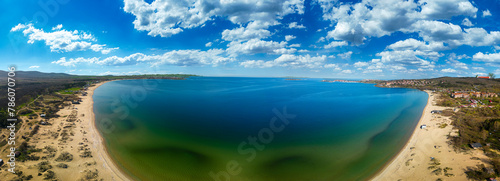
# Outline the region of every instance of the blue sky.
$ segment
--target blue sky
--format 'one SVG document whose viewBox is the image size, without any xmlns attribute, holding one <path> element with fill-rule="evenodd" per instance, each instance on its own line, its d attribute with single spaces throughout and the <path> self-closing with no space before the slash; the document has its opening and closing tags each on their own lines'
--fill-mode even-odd
<svg viewBox="0 0 500 181">
<path fill-rule="evenodd" d="M 60 72 L 83 75 L 174 73 L 186 73 L 210 76 L 243 76 L 266 77 L 293 76 L 336 78 L 370 78 L 385 79 L 408 78 L 427 78 L 445 76 L 465 76 L 486 75 L 489 71 L 500 75 L 500 0 L 469 1 L 465 0 L 365 0 L 361 1 L 295 0 L 282 1 L 268 0 L 225 1 L 219 0 L 111 0 L 87 1 L 65 0 L 15 1 L 3 0 L 0 19 L 4 24 L 0 31 L 6 38 L 0 39 L 0 56 L 3 68 L 15 64 L 19 70 L 33 70 L 45 72 Z"/>
</svg>

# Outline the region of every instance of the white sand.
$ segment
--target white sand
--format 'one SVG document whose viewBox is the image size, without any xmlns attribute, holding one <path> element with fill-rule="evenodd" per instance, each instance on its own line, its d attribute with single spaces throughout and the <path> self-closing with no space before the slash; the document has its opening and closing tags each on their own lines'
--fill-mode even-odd
<svg viewBox="0 0 500 181">
<path fill-rule="evenodd" d="M 419 122 L 407 144 L 391 162 L 372 179 L 373 181 L 400 180 L 435 180 L 439 178 L 446 180 L 468 180 L 463 170 L 469 166 L 473 167 L 482 163 L 480 160 L 473 160 L 472 157 L 478 157 L 482 159 L 488 158 L 481 151 L 475 150 L 465 153 L 458 153 L 453 150 L 452 146 L 447 143 L 448 139 L 447 137 L 452 131 L 451 121 L 449 118 L 436 114 L 429 113 L 433 110 L 443 110 L 448 108 L 446 107 L 435 106 L 437 93 L 426 91 L 429 96 L 428 101 L 423 114 Z M 432 173 L 433 169 L 428 169 L 432 156 L 441 162 L 440 168 L 444 169 L 447 167 L 453 168 L 447 172 L 455 175 L 448 177 L 442 174 L 436 175 Z M 443 123 L 449 124 L 444 128 L 440 128 L 439 125 Z M 419 129 L 422 124 L 428 125 L 426 129 Z"/>
</svg>

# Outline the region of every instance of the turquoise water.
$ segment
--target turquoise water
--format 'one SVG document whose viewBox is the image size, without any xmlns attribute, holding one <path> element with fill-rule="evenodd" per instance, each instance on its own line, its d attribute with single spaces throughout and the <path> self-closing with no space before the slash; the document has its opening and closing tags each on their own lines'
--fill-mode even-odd
<svg viewBox="0 0 500 181">
<path fill-rule="evenodd" d="M 105 138 L 109 153 L 130 175 L 139 180 L 251 180 L 255 181 L 288 180 L 364 180 L 377 171 L 404 146 L 419 119 L 427 101 L 427 93 L 418 90 L 397 88 L 378 88 L 372 84 L 350 83 L 333 83 L 323 82 L 319 79 L 295 80 L 286 80 L 282 78 L 235 78 L 193 77 L 186 80 L 126 80 L 109 82 L 96 89 L 93 96 L 97 127 Z"/>
</svg>

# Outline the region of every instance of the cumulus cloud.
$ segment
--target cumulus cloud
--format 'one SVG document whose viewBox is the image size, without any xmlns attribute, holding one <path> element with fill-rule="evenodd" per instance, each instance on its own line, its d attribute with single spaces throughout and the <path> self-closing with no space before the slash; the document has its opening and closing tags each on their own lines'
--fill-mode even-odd
<svg viewBox="0 0 500 181">
<path fill-rule="evenodd" d="M 424 0 L 419 3 L 423 4 L 421 7 L 421 14 L 426 17 L 430 19 L 450 19 L 451 17 L 463 15 L 475 18 L 477 13 L 478 9 L 471 4 L 468 0 Z"/>
<path fill-rule="evenodd" d="M 346 46 L 349 44 L 345 41 L 333 41 L 323 47 L 326 49 L 333 48 L 337 47 Z"/>
<path fill-rule="evenodd" d="M 296 13 L 302 14 L 304 6 L 303 0 L 291 0 L 285 1 L 275 0 L 271 1 L 263 0 L 235 1 L 221 1 L 215 0 L 211 1 L 199 0 L 159 0 L 148 3 L 143 0 L 124 0 L 124 11 L 135 16 L 134 25 L 135 29 L 142 31 L 147 31 L 148 35 L 155 36 L 168 37 L 180 33 L 185 29 L 189 29 L 203 26 L 206 22 L 211 20 L 215 17 L 221 17 L 226 18 L 233 23 L 242 25 L 250 22 L 257 21 L 269 24 L 278 24 L 278 20 L 287 14 Z"/>
<path fill-rule="evenodd" d="M 354 53 L 351 51 L 350 51 L 336 55 L 339 57 L 343 59 L 350 59 L 352 54 Z"/>
<path fill-rule="evenodd" d="M 394 50 L 392 51 L 384 51 L 377 54 L 376 55 L 381 57 L 380 61 L 383 63 L 392 65 L 400 67 L 411 67 L 423 70 L 432 70 L 435 68 L 435 64 L 432 60 L 436 60 L 444 55 L 436 52 L 428 52 L 417 50 Z"/>
<path fill-rule="evenodd" d="M 41 66 L 33 65 L 35 66 L 30 66 L 29 69 L 37 69 Z"/>
<path fill-rule="evenodd" d="M 353 71 L 351 70 L 342 70 L 342 73 L 349 74 L 353 73 Z"/>
<path fill-rule="evenodd" d="M 119 49 L 118 47 L 114 48 L 107 48 L 106 45 L 100 44 L 96 44 L 96 38 L 91 34 L 81 31 L 76 30 L 70 31 L 62 29 L 62 25 L 59 25 L 53 28 L 52 27 L 53 32 L 46 32 L 42 29 L 38 29 L 33 26 L 33 24 L 19 24 L 11 29 L 11 33 L 12 32 L 22 31 L 23 35 L 28 37 L 28 43 L 32 44 L 36 41 L 43 41 L 46 45 L 50 47 L 51 52 L 61 52 L 82 51 L 91 50 L 97 52 L 101 52 L 102 54 L 106 54 L 113 50 Z"/>
<path fill-rule="evenodd" d="M 228 52 L 233 56 L 235 57 L 241 54 L 257 54 L 261 53 L 270 54 L 288 54 L 296 52 L 296 49 L 292 48 L 286 48 L 287 42 L 285 41 L 279 42 L 271 41 L 267 41 L 256 39 L 252 39 L 246 42 L 238 42 L 234 41 L 228 44 L 228 48 L 225 50 Z"/>
<path fill-rule="evenodd" d="M 428 43 L 411 38 L 408 39 L 399 41 L 395 43 L 388 46 L 387 48 L 390 49 L 398 51 L 407 50 L 412 50 L 431 51 L 441 51 L 446 49 L 446 48 L 443 43 L 438 42 L 434 42 Z"/>
<path fill-rule="evenodd" d="M 327 33 L 327 38 L 332 38 L 336 40 L 342 40 L 351 42 L 355 45 L 360 45 L 369 37 L 380 37 L 391 34 L 398 31 L 409 33 L 418 32 L 427 37 L 438 38 L 440 33 L 446 37 L 443 38 L 453 38 L 447 36 L 446 31 L 435 29 L 425 32 L 426 28 L 435 26 L 447 28 L 442 24 L 437 24 L 438 20 L 448 20 L 456 16 L 476 17 L 477 9 L 467 0 L 452 0 L 414 1 L 392 0 L 383 1 L 371 0 L 364 0 L 358 3 L 343 3 L 335 1 L 317 0 L 324 12 L 323 19 L 331 21 L 335 28 Z M 435 36 L 427 34 L 433 32 Z"/>
<path fill-rule="evenodd" d="M 369 65 L 369 63 L 367 62 L 361 62 L 359 61 L 353 64 L 355 67 L 365 67 Z"/>
<path fill-rule="evenodd" d="M 484 18 L 485 17 L 492 16 L 491 12 L 487 9 L 487 10 L 482 11 L 482 17 Z"/>
<path fill-rule="evenodd" d="M 85 58 L 81 57 L 77 58 L 71 58 L 67 60 L 66 61 L 66 57 L 63 57 L 58 60 L 50 63 L 55 64 L 68 67 L 76 67 L 77 64 L 84 63 L 89 63 L 91 64 L 98 61 L 100 59 L 95 57 L 91 58 Z"/>
<path fill-rule="evenodd" d="M 286 41 L 290 41 L 296 38 L 296 36 L 290 35 L 286 35 L 285 38 Z"/>
<path fill-rule="evenodd" d="M 209 42 L 205 44 L 205 47 L 211 47 L 213 43 L 211 42 Z"/>
<path fill-rule="evenodd" d="M 222 39 L 228 41 L 247 41 L 253 39 L 262 39 L 271 36 L 271 33 L 265 28 L 268 28 L 268 25 L 262 24 L 259 22 L 251 22 L 245 27 L 241 27 L 230 30 L 224 30 L 222 33 Z"/>
<path fill-rule="evenodd" d="M 303 25 L 297 23 L 297 22 L 293 22 L 289 24 L 288 28 L 293 29 L 302 29 L 307 28 Z"/>
<path fill-rule="evenodd" d="M 464 18 L 462 22 L 462 25 L 469 27 L 473 26 L 472 22 L 467 18 Z"/>
<path fill-rule="evenodd" d="M 441 41 L 450 42 L 454 40 L 461 40 L 463 37 L 462 30 L 460 26 L 452 24 L 453 23 L 444 23 L 440 21 L 433 21 L 423 20 L 417 22 L 411 26 L 412 31 L 418 32 L 421 38 L 422 37 L 424 40 L 429 41 Z"/>
<path fill-rule="evenodd" d="M 61 30 L 62 28 L 62 24 L 58 24 L 57 26 L 52 28 L 53 31 L 57 30 Z"/>
<path fill-rule="evenodd" d="M 479 52 L 475 54 L 472 59 L 475 61 L 487 62 L 498 63 L 500 62 L 500 53 L 497 53 L 485 54 L 481 52 Z"/>
<path fill-rule="evenodd" d="M 169 65 L 181 66 L 206 65 L 210 65 L 215 66 L 229 62 L 235 60 L 224 55 L 226 51 L 219 49 L 212 49 L 207 51 L 193 50 L 176 50 L 167 52 L 163 54 L 158 55 L 152 54 L 153 55 L 148 55 L 140 53 L 136 53 L 126 56 L 122 57 L 118 56 L 113 56 L 102 59 L 97 57 L 87 58 L 80 57 L 67 59 L 64 57 L 56 61 L 51 62 L 51 63 L 63 66 L 70 67 L 74 67 L 77 65 L 82 63 L 113 66 L 134 65 L 141 63 L 147 63 L 152 66 Z"/>
<path fill-rule="evenodd" d="M 249 68 L 260 68 L 279 67 L 302 68 L 332 68 L 333 65 L 324 65 L 327 59 L 325 55 L 320 56 L 300 55 L 284 54 L 279 57 L 271 61 L 255 60 L 244 61 L 240 63 L 240 65 Z"/>
<path fill-rule="evenodd" d="M 451 68 L 446 68 L 448 69 L 442 69 L 441 72 L 448 73 L 456 73 L 457 71 L 456 70 Z"/>
</svg>

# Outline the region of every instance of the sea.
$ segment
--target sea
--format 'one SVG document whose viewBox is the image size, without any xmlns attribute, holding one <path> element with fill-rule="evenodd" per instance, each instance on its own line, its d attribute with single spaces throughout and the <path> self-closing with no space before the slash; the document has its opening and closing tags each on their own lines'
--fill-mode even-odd
<svg viewBox="0 0 500 181">
<path fill-rule="evenodd" d="M 153 181 L 157 180 L 176 181 L 300 181 L 306 180 L 325 181 L 343 180 L 367 180 L 376 173 L 399 152 L 408 140 L 422 115 L 428 96 L 425 92 L 416 89 L 396 88 L 379 88 L 375 84 L 332 82 L 322 82 L 322 79 L 305 78 L 301 79 L 230 77 L 191 77 L 184 80 L 150 79 L 112 81 L 99 86 L 93 94 L 95 123 L 104 140 L 107 151 L 120 168 L 134 180 Z"/>
</svg>

